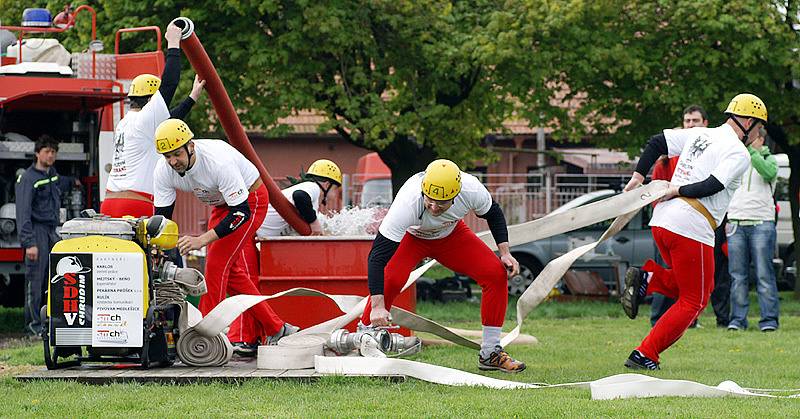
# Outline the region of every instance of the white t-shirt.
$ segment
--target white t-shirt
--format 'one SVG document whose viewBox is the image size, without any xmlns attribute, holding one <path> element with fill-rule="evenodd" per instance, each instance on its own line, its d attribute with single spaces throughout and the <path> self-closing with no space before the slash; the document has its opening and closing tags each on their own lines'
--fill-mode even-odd
<svg viewBox="0 0 800 419">
<path fill-rule="evenodd" d="M 225 141 L 219 140 L 193 140 L 196 159 L 194 165 L 181 176 L 169 166 L 164 158 L 159 159 L 155 169 L 154 188 L 154 206 L 159 207 L 166 207 L 174 203 L 176 198 L 176 189 L 191 192 L 202 202 L 208 205 L 215 206 L 223 205 L 234 206 L 246 201 L 249 195 L 249 189 L 259 177 L 259 173 L 255 166 L 239 152 Z"/>
<path fill-rule="evenodd" d="M 283 219 L 279 213 L 269 204 L 267 214 L 261 226 L 257 232 L 257 237 L 271 237 L 291 234 L 293 230 L 287 221 Z M 319 204 L 319 200 L 321 193 L 321 188 L 314 182 L 309 181 L 299 183 L 281 191 L 284 196 L 291 202 L 293 193 L 299 189 L 309 194 L 313 209 L 318 212 Z"/>
<path fill-rule="evenodd" d="M 483 215 L 488 212 L 492 204 L 492 197 L 484 185 L 474 176 L 464 172 L 461 173 L 462 189 L 456 197 L 452 206 L 445 212 L 438 216 L 433 216 L 430 212 L 425 210 L 421 186 L 424 172 L 420 172 L 407 180 L 398 193 L 379 228 L 379 232 L 385 237 L 399 243 L 406 232 L 422 239 L 437 239 L 445 237 L 452 233 L 458 221 L 464 218 L 470 211 L 474 211 L 477 215 Z"/>
<path fill-rule="evenodd" d="M 667 141 L 669 156 L 680 155 L 671 183 L 678 186 L 690 184 L 705 180 L 712 174 L 726 188 L 711 196 L 699 198 L 700 203 L 707 209 L 719 226 L 727 210 L 732 196 L 741 183 L 741 177 L 748 167 L 750 158 L 746 148 L 733 129 L 727 124 L 714 128 L 697 127 L 688 129 L 668 129 L 663 131 Z M 658 226 L 680 235 L 714 247 L 714 232 L 705 217 L 682 199 L 671 199 L 656 206 L 649 226 Z"/>
<path fill-rule="evenodd" d="M 114 135 L 115 147 L 111 171 L 108 179 L 106 188 L 110 191 L 135 191 L 153 194 L 153 175 L 154 169 L 160 157 L 155 148 L 154 141 L 157 126 L 170 117 L 169 110 L 161 94 L 157 91 L 143 108 L 137 111 L 129 111 L 119 123 Z"/>
</svg>

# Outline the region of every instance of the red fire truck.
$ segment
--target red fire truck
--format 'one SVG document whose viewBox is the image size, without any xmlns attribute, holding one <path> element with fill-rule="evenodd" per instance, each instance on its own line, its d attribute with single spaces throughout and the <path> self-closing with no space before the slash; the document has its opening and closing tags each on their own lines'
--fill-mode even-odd
<svg viewBox="0 0 800 419">
<path fill-rule="evenodd" d="M 141 73 L 161 74 L 164 64 L 164 55 L 161 49 L 161 31 L 157 26 L 119 29 L 116 33 L 113 53 L 103 53 L 103 44 L 97 39 L 95 10 L 84 4 L 73 10 L 65 10 L 52 21 L 46 9 L 26 9 L 20 26 L 0 26 L 0 305 L 17 306 L 22 304 L 22 287 L 24 275 L 23 250 L 18 242 L 15 222 L 14 183 L 18 174 L 32 164 L 34 141 L 45 133 L 60 141 L 56 167 L 60 174 L 78 177 L 83 185 L 67 195 L 62 204 L 62 222 L 77 215 L 83 208 L 98 208 L 105 192 L 105 185 L 113 154 L 113 129 L 125 112 L 124 98 L 131 79 Z M 75 29 L 75 20 L 91 18 L 91 43 L 81 52 L 70 52 L 59 42 L 59 36 Z M 126 32 L 152 32 L 156 40 L 153 51 L 120 54 L 120 40 Z"/>
</svg>

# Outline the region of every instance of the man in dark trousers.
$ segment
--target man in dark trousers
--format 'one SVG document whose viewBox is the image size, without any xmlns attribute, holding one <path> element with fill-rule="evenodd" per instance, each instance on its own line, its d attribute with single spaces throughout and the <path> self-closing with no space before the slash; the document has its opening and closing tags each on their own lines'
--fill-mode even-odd
<svg viewBox="0 0 800 419">
<path fill-rule="evenodd" d="M 63 194 L 69 191 L 74 181 L 73 178 L 59 176 L 54 167 L 59 144 L 51 137 L 43 134 L 34 145 L 35 161 L 17 180 L 15 188 L 16 200 L 16 219 L 20 243 L 25 250 L 25 292 L 24 311 L 25 331 L 32 336 L 40 334 L 43 326 L 40 317 L 40 309 L 44 304 L 43 295 L 47 288 L 50 249 L 59 238 L 56 233 L 56 228 L 59 224 L 61 201 Z"/>
</svg>

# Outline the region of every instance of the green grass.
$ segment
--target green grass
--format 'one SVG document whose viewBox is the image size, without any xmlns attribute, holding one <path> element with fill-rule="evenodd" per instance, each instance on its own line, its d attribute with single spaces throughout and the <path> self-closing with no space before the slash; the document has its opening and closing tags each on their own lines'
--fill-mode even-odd
<svg viewBox="0 0 800 419">
<path fill-rule="evenodd" d="M 95 386 L 53 382 L 18 383 L 10 375 L 41 363 L 41 343 L 19 340 L 16 346 L 0 349 L 1 384 L 5 390 L 0 416 L 228 416 L 357 417 L 361 416 L 404 417 L 434 416 L 489 417 L 609 417 L 796 417 L 800 409 L 800 399 L 736 399 L 667 398 L 605 401 L 592 401 L 587 389 L 500 390 L 440 386 L 411 379 L 399 384 L 380 379 L 330 377 L 311 383 L 255 381 L 238 384 L 189 385 L 181 386 L 126 384 Z M 561 383 L 591 380 L 628 371 L 621 364 L 648 331 L 648 309 L 644 308 L 639 319 L 632 321 L 622 315 L 617 303 L 544 303 L 527 319 L 523 331 L 538 337 L 541 343 L 534 346 L 510 346 L 509 353 L 528 363 L 528 370 L 518 375 L 485 374 L 497 378 L 529 382 Z M 683 338 L 662 355 L 662 371 L 650 373 L 659 378 L 685 379 L 713 385 L 730 378 L 745 387 L 800 389 L 799 347 L 800 341 L 800 302 L 782 293 L 781 328 L 776 333 L 764 334 L 756 330 L 734 333 L 712 327 L 714 320 L 710 308 L 701 319 L 704 328 L 689 330 Z M 479 304 L 475 302 L 445 304 L 419 303 L 418 310 L 421 314 L 448 325 L 465 328 L 479 328 Z M 411 359 L 476 372 L 474 351 L 454 346 L 436 346 L 427 348 Z M 753 305 L 752 315 L 751 322 L 757 322 L 757 305 Z M 507 331 L 514 322 L 506 322 Z"/>
</svg>

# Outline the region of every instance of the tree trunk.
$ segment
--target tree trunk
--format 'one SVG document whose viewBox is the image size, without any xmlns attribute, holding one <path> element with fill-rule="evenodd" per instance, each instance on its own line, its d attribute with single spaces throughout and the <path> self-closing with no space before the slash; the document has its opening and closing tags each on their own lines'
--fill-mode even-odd
<svg viewBox="0 0 800 419">
<path fill-rule="evenodd" d="M 391 169 L 392 175 L 392 182 L 393 196 L 395 196 L 404 183 L 413 175 L 424 170 L 430 162 L 438 157 L 431 147 L 424 145 L 419 145 L 414 139 L 407 136 L 398 135 L 392 143 L 378 153 L 385 164 Z"/>
<path fill-rule="evenodd" d="M 789 181 L 789 195 L 791 216 L 794 241 L 792 245 L 795 265 L 796 267 L 800 267 L 800 248 L 797 247 L 800 241 L 800 145 L 791 145 L 785 132 L 781 127 L 771 125 L 767 127 L 769 135 L 781 148 L 789 157 L 789 165 L 791 171 Z M 795 280 L 794 299 L 800 299 L 800 273 L 795 272 Z"/>
</svg>

